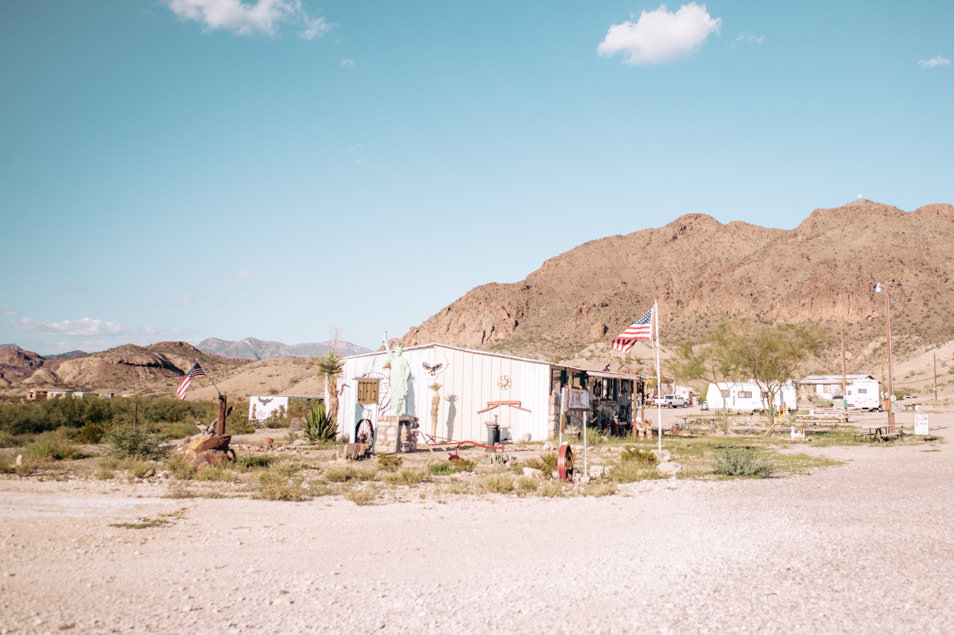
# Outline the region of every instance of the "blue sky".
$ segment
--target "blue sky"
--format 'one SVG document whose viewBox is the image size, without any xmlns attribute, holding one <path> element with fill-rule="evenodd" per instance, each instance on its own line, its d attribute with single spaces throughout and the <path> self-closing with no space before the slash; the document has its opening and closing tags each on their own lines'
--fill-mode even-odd
<svg viewBox="0 0 954 635">
<path fill-rule="evenodd" d="M 954 202 L 954 39 L 952 2 L 766 2 L 762 0 L 698 3 L 540 1 L 314 2 L 307 0 L 112 0 L 29 2 L 0 2 L 0 211 L 3 221 L 0 340 L 42 353 L 179 339 L 259 337 L 293 343 L 340 338 L 375 348 L 384 329 L 398 337 L 480 283 L 519 281 L 549 258 L 588 240 L 664 225 L 686 212 L 792 229 L 815 208 L 840 206 L 860 196 L 911 210 L 926 204 Z"/>
</svg>

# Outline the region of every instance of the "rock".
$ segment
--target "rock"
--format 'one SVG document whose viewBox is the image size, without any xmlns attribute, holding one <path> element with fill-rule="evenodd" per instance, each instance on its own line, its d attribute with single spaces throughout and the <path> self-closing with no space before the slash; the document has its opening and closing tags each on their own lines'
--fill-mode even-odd
<svg viewBox="0 0 954 635">
<path fill-rule="evenodd" d="M 607 466 L 601 465 L 594 465 L 589 467 L 589 476 L 594 479 L 603 479 L 607 472 Z"/>
<path fill-rule="evenodd" d="M 670 476 L 674 475 L 682 470 L 681 464 L 672 461 L 668 461 L 659 464 L 656 469 L 660 473 L 664 475 Z"/>
<path fill-rule="evenodd" d="M 544 444 L 543 449 L 543 451 L 552 451 L 554 450 L 554 446 L 552 442 L 548 441 Z"/>
<path fill-rule="evenodd" d="M 543 480 L 544 476 L 543 471 L 535 468 L 527 467 L 523 467 L 523 475 L 530 478 Z"/>
<path fill-rule="evenodd" d="M 657 461 L 661 464 L 671 461 L 671 454 L 668 450 L 662 449 L 664 450 L 652 450 L 653 455 L 657 458 Z"/>
</svg>

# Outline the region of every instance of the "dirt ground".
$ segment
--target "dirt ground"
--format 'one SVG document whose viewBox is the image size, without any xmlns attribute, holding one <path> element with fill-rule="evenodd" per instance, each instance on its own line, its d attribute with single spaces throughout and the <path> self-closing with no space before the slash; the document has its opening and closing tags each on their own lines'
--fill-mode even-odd
<svg viewBox="0 0 954 635">
<path fill-rule="evenodd" d="M 954 624 L 954 536 L 954 450 L 950 444 L 954 408 L 928 411 L 938 443 L 814 448 L 807 444 L 805 452 L 841 459 L 845 463 L 804 475 L 755 480 L 657 480 L 621 486 L 615 496 L 554 498 L 484 495 L 359 506 L 339 497 L 297 503 L 232 498 L 214 499 L 167 499 L 168 483 L 0 478 L 0 633 L 106 632 L 477 632 L 740 632 L 952 632 Z M 910 428 L 914 415 L 904 412 L 898 419 Z M 129 527 L 145 517 L 156 526 Z"/>
</svg>

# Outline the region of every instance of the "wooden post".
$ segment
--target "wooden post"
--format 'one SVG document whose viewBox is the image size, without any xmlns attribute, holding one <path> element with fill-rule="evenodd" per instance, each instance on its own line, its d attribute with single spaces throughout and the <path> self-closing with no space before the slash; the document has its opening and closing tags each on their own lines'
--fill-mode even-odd
<svg viewBox="0 0 954 635">
<path fill-rule="evenodd" d="M 847 422 L 848 418 L 847 411 L 847 382 L 846 377 L 847 373 L 846 360 L 845 337 L 845 323 L 844 314 L 841 317 L 841 342 L 842 364 L 842 385 L 843 415 L 843 422 Z"/>
<path fill-rule="evenodd" d="M 138 402 L 134 402 L 133 422 L 133 426 L 136 427 L 138 426 Z"/>
<path fill-rule="evenodd" d="M 227 400 L 226 395 L 223 394 L 219 394 L 218 411 L 218 416 L 215 429 L 215 435 L 224 435 L 225 433 L 226 408 Z"/>
</svg>

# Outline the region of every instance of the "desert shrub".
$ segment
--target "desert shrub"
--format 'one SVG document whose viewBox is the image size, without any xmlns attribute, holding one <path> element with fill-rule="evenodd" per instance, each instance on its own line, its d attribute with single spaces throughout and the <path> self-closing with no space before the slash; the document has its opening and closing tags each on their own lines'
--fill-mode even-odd
<svg viewBox="0 0 954 635">
<path fill-rule="evenodd" d="M 429 464 L 427 468 L 429 473 L 435 475 L 446 475 L 458 472 L 457 471 L 454 466 L 454 462 L 448 461 Z"/>
<path fill-rule="evenodd" d="M 629 483 L 648 478 L 654 474 L 650 471 L 657 463 L 656 455 L 649 449 L 625 446 L 609 471 L 609 478 L 616 483 Z"/>
<path fill-rule="evenodd" d="M 538 479 L 524 476 L 516 480 L 515 489 L 517 495 L 522 496 L 536 492 L 542 481 Z"/>
<path fill-rule="evenodd" d="M 309 498 L 307 491 L 303 484 L 303 478 L 296 472 L 299 467 L 286 463 L 279 463 L 259 474 L 258 486 L 253 495 L 257 498 L 269 500 L 292 501 L 300 501 Z"/>
<path fill-rule="evenodd" d="M 195 471 L 194 466 L 179 453 L 176 453 L 169 457 L 165 464 L 167 469 L 175 478 L 183 480 L 191 479 Z"/>
<path fill-rule="evenodd" d="M 346 465 L 342 466 L 331 466 L 325 469 L 322 475 L 323 479 L 327 482 L 369 481 L 375 479 L 378 470 L 376 466 L 370 465 L 365 468 L 361 468 L 351 465 Z"/>
<path fill-rule="evenodd" d="M 264 455 L 257 456 L 245 456 L 237 457 L 234 466 L 240 470 L 245 470 L 267 468 L 275 461 L 275 457 Z"/>
<path fill-rule="evenodd" d="M 585 485 L 582 491 L 583 496 L 601 497 L 616 494 L 616 486 L 614 483 L 598 482 L 592 482 Z"/>
<path fill-rule="evenodd" d="M 48 433 L 39 437 L 32 443 L 25 448 L 26 452 L 38 459 L 65 460 L 78 458 L 82 458 L 82 453 L 70 442 L 54 434 Z"/>
<path fill-rule="evenodd" d="M 473 472 L 476 467 L 475 461 L 461 457 L 457 459 L 449 462 L 453 465 L 456 472 Z"/>
<path fill-rule="evenodd" d="M 389 476 L 393 476 L 394 478 L 390 480 L 396 484 L 399 484 L 411 486 L 416 485 L 426 480 L 426 476 L 427 472 L 421 469 L 409 468 L 404 468 L 399 471 Z"/>
<path fill-rule="evenodd" d="M 566 490 L 563 482 L 558 480 L 541 481 L 537 490 L 537 495 L 549 498 L 566 495 Z"/>
<path fill-rule="evenodd" d="M 4 448 L 17 447 L 23 444 L 22 438 L 5 431 L 0 431 L 0 447 Z"/>
<path fill-rule="evenodd" d="M 166 454 L 168 449 L 157 436 L 148 432 L 140 426 L 118 425 L 113 427 L 108 436 L 108 440 L 113 449 L 113 455 L 122 458 L 131 458 L 155 460 L 163 458 Z"/>
<path fill-rule="evenodd" d="M 478 482 L 478 490 L 485 493 L 509 493 L 513 492 L 515 487 L 514 480 L 509 474 L 501 473 L 491 474 L 482 477 Z"/>
<path fill-rule="evenodd" d="M 379 468 L 387 472 L 393 472 L 399 469 L 403 462 L 403 458 L 397 455 L 382 454 L 377 456 L 377 460 Z"/>
<path fill-rule="evenodd" d="M 358 505 L 368 505 L 374 503 L 377 499 L 377 490 L 371 487 L 353 487 L 344 492 L 344 497 Z"/>
<path fill-rule="evenodd" d="M 550 452 L 539 457 L 529 459 L 523 463 L 524 465 L 531 468 L 541 470 L 546 478 L 550 478 L 553 472 L 557 471 L 558 458 L 556 453 Z"/>
<path fill-rule="evenodd" d="M 770 477 L 774 470 L 774 464 L 761 451 L 753 448 L 725 448 L 716 452 L 714 458 L 714 469 L 716 473 L 726 476 L 765 478 Z"/>
<path fill-rule="evenodd" d="M 205 465 L 197 469 L 193 477 L 196 480 L 216 482 L 234 482 L 238 480 L 236 472 L 228 465 L 223 465 L 218 467 L 214 467 L 209 465 Z"/>
<path fill-rule="evenodd" d="M 334 441 L 338 433 L 338 428 L 337 424 L 330 414 L 326 412 L 324 401 L 322 400 L 313 403 L 305 415 L 303 430 L 306 436 L 313 442 L 317 443 Z"/>
</svg>

